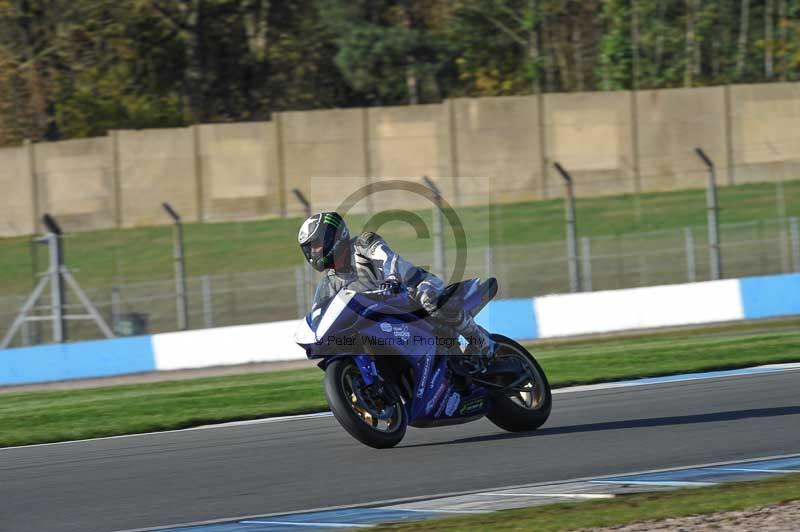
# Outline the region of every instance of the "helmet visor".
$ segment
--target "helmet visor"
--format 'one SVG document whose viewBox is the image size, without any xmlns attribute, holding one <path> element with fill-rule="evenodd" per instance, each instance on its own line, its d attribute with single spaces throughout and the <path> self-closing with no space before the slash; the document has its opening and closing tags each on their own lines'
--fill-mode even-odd
<svg viewBox="0 0 800 532">
<path fill-rule="evenodd" d="M 313 235 L 308 238 L 301 244 L 301 248 L 307 260 L 313 264 L 319 264 L 320 259 L 327 258 L 332 261 L 332 256 L 337 239 L 337 229 L 330 225 L 325 224 Z"/>
</svg>

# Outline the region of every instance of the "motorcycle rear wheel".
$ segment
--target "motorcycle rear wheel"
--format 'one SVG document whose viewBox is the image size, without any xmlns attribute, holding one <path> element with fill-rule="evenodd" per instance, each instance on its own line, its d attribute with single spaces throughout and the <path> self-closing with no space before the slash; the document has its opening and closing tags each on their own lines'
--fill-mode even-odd
<svg viewBox="0 0 800 532">
<path fill-rule="evenodd" d="M 521 345 L 513 340 L 501 335 L 493 334 L 492 338 L 498 343 L 496 358 L 511 357 L 517 358 L 532 378 L 522 386 L 530 386 L 531 392 L 511 392 L 493 399 L 487 416 L 494 424 L 503 429 L 512 432 L 534 431 L 545 423 L 549 417 L 552 405 L 552 396 L 550 386 L 543 370 L 531 353 Z"/>
<path fill-rule="evenodd" d="M 375 405 L 368 405 L 363 402 L 366 386 L 360 372 L 351 359 L 337 359 L 326 367 L 324 379 L 324 390 L 327 402 L 336 419 L 349 434 L 362 443 L 373 448 L 388 448 L 397 445 L 404 436 L 408 424 L 405 408 L 396 389 L 390 394 L 397 398 L 393 402 L 386 398 L 379 398 L 380 406 L 392 412 L 388 420 L 374 416 Z M 392 383 L 384 382 L 383 387 L 392 387 Z"/>
</svg>

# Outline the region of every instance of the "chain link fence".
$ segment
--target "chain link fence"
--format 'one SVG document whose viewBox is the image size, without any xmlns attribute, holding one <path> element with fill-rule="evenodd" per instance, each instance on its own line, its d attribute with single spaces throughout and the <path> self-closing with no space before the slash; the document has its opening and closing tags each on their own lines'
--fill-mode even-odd
<svg viewBox="0 0 800 532">
<path fill-rule="evenodd" d="M 581 288 L 585 291 L 606 290 L 709 280 L 710 276 L 707 227 L 693 226 L 678 229 L 581 238 L 580 252 Z M 292 319 L 303 315 L 310 304 L 317 276 L 303 266 L 256 271 L 190 276 L 187 280 L 189 305 L 188 326 L 193 329 Z M 499 298 L 527 297 L 569 291 L 566 242 L 556 241 L 527 245 L 498 245 L 468 248 L 464 278 L 494 276 L 500 280 Z M 795 217 L 720 225 L 724 278 L 800 272 L 800 222 Z M 175 281 L 170 279 L 107 285 L 103 287 L 89 287 L 86 292 L 117 335 L 169 332 L 178 328 Z M 27 323 L 12 345 L 29 345 L 50 341 L 52 333 L 49 322 Z M 4 333 L 27 296 L 0 297 L 0 336 Z M 92 322 L 69 322 L 69 338 L 73 340 L 99 338 L 101 334 Z M 410 261 L 423 265 L 432 265 L 432 251 L 415 250 L 405 255 Z M 39 301 L 38 315 L 49 312 L 49 293 Z M 68 293 L 67 310 L 79 310 L 76 298 Z M 447 264 L 454 264 L 455 252 L 449 249 L 446 256 Z"/>
</svg>

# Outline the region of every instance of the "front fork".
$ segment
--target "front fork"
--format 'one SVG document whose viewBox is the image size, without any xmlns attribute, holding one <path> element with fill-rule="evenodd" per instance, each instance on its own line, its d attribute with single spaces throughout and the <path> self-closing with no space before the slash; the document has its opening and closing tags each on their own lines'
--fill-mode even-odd
<svg viewBox="0 0 800 532">
<path fill-rule="evenodd" d="M 325 359 L 325 366 L 336 359 L 348 357 L 352 359 L 359 371 L 364 382 L 364 386 L 363 390 L 354 390 L 358 400 L 373 416 L 379 419 L 391 418 L 393 408 L 391 405 L 396 404 L 399 400 L 391 387 L 383 385 L 383 380 L 379 374 L 374 359 L 371 355 L 360 354 L 358 355 L 339 355 Z M 381 396 L 388 406 L 378 412 L 375 402 L 375 396 Z"/>
</svg>

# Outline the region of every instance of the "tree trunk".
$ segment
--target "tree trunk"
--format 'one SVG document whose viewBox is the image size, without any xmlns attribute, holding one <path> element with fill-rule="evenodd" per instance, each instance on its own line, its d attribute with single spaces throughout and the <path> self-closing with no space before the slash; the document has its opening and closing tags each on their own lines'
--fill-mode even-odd
<svg viewBox="0 0 800 532">
<path fill-rule="evenodd" d="M 740 20 L 740 24 L 735 72 L 736 80 L 740 79 L 744 70 L 748 39 L 749 17 L 749 0 L 741 0 Z"/>
<path fill-rule="evenodd" d="M 574 14 L 570 20 L 572 27 L 571 36 L 575 77 L 575 90 L 580 91 L 584 91 L 583 54 L 581 24 L 583 14 L 578 6 L 573 6 Z"/>
<path fill-rule="evenodd" d="M 773 11 L 774 9 L 773 0 L 766 0 L 765 7 L 765 14 L 764 21 L 765 25 L 764 30 L 765 40 L 764 49 L 764 68 L 765 76 L 769 81 L 773 76 L 773 49 L 774 45 L 773 34 Z"/>
<path fill-rule="evenodd" d="M 781 81 L 787 81 L 788 61 L 788 55 L 785 49 L 787 46 L 787 7 L 786 0 L 778 0 L 779 37 L 782 51 L 780 65 L 780 77 Z"/>
<path fill-rule="evenodd" d="M 640 40 L 639 15 L 636 0 L 631 0 L 631 38 L 632 60 L 631 86 L 633 90 L 638 90 L 639 86 L 640 68 L 639 62 L 640 60 L 639 56 Z"/>
<path fill-rule="evenodd" d="M 694 65 L 695 37 L 694 19 L 695 13 L 694 4 L 694 0 L 685 0 L 686 16 L 685 54 L 684 87 L 691 87 L 693 82 Z"/>
<path fill-rule="evenodd" d="M 568 48 L 569 44 L 568 30 L 564 24 L 561 24 L 559 34 L 560 39 L 556 51 L 556 56 L 558 64 L 562 87 L 562 90 L 567 91 L 571 91 L 571 79 L 569 66 L 566 49 Z"/>
<path fill-rule="evenodd" d="M 659 80 L 662 66 L 664 51 L 664 31 L 658 31 L 657 33 L 655 51 L 655 66 L 653 74 L 655 80 Z M 667 2 L 659 2 L 658 25 L 660 30 L 665 19 Z"/>
<path fill-rule="evenodd" d="M 415 66 L 413 57 L 409 56 L 407 58 L 408 64 L 406 68 L 406 84 L 408 93 L 409 105 L 417 105 L 419 102 L 419 89 Z"/>
<path fill-rule="evenodd" d="M 547 16 L 542 16 L 542 49 L 544 56 L 544 62 L 545 84 L 543 92 L 547 92 L 551 90 L 555 87 L 555 53 L 554 39 L 552 33 L 552 25 L 547 24 Z"/>
<path fill-rule="evenodd" d="M 406 57 L 406 83 L 408 94 L 408 100 L 410 105 L 417 105 L 420 100 L 420 89 L 416 66 L 417 61 L 413 53 L 409 53 Z M 415 13 L 411 4 L 410 0 L 403 0 L 400 2 L 405 18 L 405 24 L 407 31 L 414 31 L 422 26 Z"/>
<path fill-rule="evenodd" d="M 539 40 L 540 26 L 537 0 L 529 0 L 529 5 L 530 15 L 535 21 L 533 27 L 529 28 L 528 37 L 528 47 L 527 51 L 528 59 L 531 63 L 532 74 L 531 87 L 535 95 L 539 94 L 542 89 L 541 85 L 540 54 L 540 47 Z"/>
</svg>

